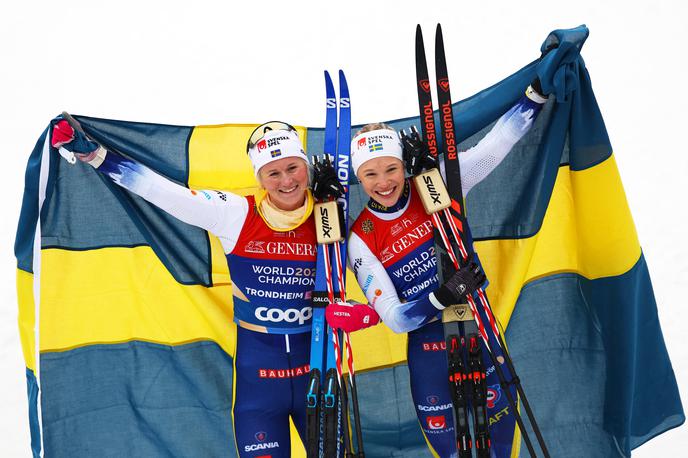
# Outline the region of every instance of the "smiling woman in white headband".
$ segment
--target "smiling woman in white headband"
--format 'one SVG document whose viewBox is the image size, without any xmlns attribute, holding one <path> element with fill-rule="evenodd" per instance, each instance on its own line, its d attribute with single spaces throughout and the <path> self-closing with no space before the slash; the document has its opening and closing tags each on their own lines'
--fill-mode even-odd
<svg viewBox="0 0 688 458">
<path fill-rule="evenodd" d="M 377 322 L 376 312 L 389 328 L 398 333 L 408 332 L 408 362 L 412 394 L 420 424 L 435 457 L 456 457 L 457 453 L 452 416 L 452 400 L 447 381 L 447 359 L 441 346 L 444 342 L 443 328 L 438 316 L 447 305 L 459 303 L 486 280 L 480 266 L 472 262 L 457 272 L 440 286 L 438 279 L 432 224 L 414 187 L 404 174 L 404 149 L 396 131 L 387 124 L 369 124 L 359 131 L 351 142 L 353 170 L 370 200 L 351 228 L 348 247 L 349 261 L 370 305 L 358 304 L 351 305 L 333 304 L 326 308 L 327 322 L 333 327 L 353 331 Z M 502 116 L 491 130 L 476 146 L 459 154 L 462 186 L 464 196 L 496 168 L 511 150 L 514 144 L 528 132 L 546 99 L 535 90 L 540 85 L 534 82 L 523 97 L 506 113 Z M 510 451 L 513 429 L 500 436 L 497 428 L 492 438 L 493 450 L 499 450 L 501 440 Z M 505 407 L 504 401 L 493 397 L 492 415 Z M 488 377 L 488 386 L 498 383 Z M 506 456 L 497 452 L 498 457 Z"/>
<path fill-rule="evenodd" d="M 282 229 L 293 227 L 303 222 L 310 214 L 312 210 L 313 200 L 308 188 L 309 175 L 307 158 L 296 130 L 290 125 L 282 122 L 272 121 L 257 127 L 252 134 L 247 144 L 247 153 L 252 163 L 255 175 L 259 183 L 267 192 L 257 199 L 257 209 L 272 227 Z"/>
<path fill-rule="evenodd" d="M 222 244 L 233 283 L 234 320 L 238 326 L 235 357 L 233 421 L 238 456 L 244 457 L 268 454 L 287 456 L 290 449 L 289 416 L 305 442 L 306 422 L 305 403 L 310 347 L 311 312 L 310 293 L 314 286 L 316 251 L 315 225 L 312 220 L 313 199 L 309 188 L 309 169 L 302 143 L 293 127 L 283 122 L 270 122 L 257 127 L 249 139 L 246 150 L 251 160 L 256 178 L 264 191 L 255 196 L 241 196 L 218 190 L 191 190 L 165 178 L 145 166 L 93 142 L 62 118 L 53 121 L 51 141 L 55 148 L 65 148 L 119 185 L 135 193 L 184 222 L 197 226 L 217 236 Z"/>
</svg>

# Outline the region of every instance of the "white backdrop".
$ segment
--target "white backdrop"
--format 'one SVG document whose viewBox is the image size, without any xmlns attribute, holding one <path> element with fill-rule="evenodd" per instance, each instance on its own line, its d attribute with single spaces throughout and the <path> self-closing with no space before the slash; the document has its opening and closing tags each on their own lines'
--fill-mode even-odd
<svg viewBox="0 0 688 458">
<path fill-rule="evenodd" d="M 105 118 L 187 125 L 284 120 L 300 125 L 323 126 L 323 69 L 345 69 L 351 90 L 354 124 L 409 116 L 417 113 L 413 49 L 415 23 L 425 26 L 427 46 L 431 46 L 435 22 L 442 21 L 454 100 L 465 98 L 505 77 L 538 56 L 540 44 L 551 30 L 587 24 L 592 33 L 582 51 L 603 113 L 653 281 L 665 338 L 684 399 L 688 399 L 688 349 L 684 324 L 688 319 L 688 249 L 686 245 L 685 186 L 688 169 L 688 152 L 683 143 L 686 127 L 686 26 L 688 15 L 685 1 L 642 2 L 585 0 L 513 2 L 353 1 L 332 2 L 204 1 L 120 1 L 104 3 L 92 1 L 14 2 L 0 6 L 0 137 L 7 160 L 0 167 L 2 190 L 0 297 L 0 440 L 3 456 L 29 456 L 25 378 L 16 322 L 15 263 L 12 250 L 23 189 L 23 175 L 28 155 L 46 123 L 62 110 Z M 688 428 L 682 427 L 660 436 L 637 450 L 634 457 L 683 456 L 688 445 Z"/>
</svg>

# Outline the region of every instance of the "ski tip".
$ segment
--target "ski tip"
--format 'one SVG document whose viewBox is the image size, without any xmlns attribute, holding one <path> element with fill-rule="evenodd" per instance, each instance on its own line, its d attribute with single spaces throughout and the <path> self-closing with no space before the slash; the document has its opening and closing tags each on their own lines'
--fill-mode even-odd
<svg viewBox="0 0 688 458">
<path fill-rule="evenodd" d="M 330 75 L 328 71 L 326 70 L 325 69 L 324 74 L 326 83 L 326 87 L 329 94 L 330 88 L 332 88 L 331 91 L 333 91 L 334 86 Z"/>
<path fill-rule="evenodd" d="M 346 78 L 344 73 L 343 70 L 340 69 L 339 72 L 339 76 L 340 82 L 346 82 Z"/>
<path fill-rule="evenodd" d="M 435 51 L 436 53 L 441 52 L 443 53 L 444 46 L 443 39 L 443 35 L 441 25 L 439 22 L 437 25 L 435 39 Z"/>
</svg>

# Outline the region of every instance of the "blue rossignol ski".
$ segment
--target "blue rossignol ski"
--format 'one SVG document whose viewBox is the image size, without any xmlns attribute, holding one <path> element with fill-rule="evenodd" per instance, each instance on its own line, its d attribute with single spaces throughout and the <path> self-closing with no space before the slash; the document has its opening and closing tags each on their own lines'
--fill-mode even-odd
<svg viewBox="0 0 688 458">
<path fill-rule="evenodd" d="M 325 322 L 325 308 L 327 304 L 345 300 L 346 250 L 346 220 L 348 213 L 348 186 L 351 126 L 349 94 L 344 74 L 340 71 L 339 129 L 337 129 L 337 101 L 331 78 L 326 70 L 326 120 L 324 146 L 325 161 L 332 161 L 345 192 L 334 200 L 327 202 L 319 202 L 314 210 L 318 237 L 315 288 L 313 294 L 313 310 L 310 364 L 311 376 L 307 397 L 307 456 L 311 458 L 340 456 L 343 450 L 347 456 L 354 456 L 348 426 L 348 402 L 346 394 L 346 384 L 341 367 L 341 349 L 338 336 Z M 357 425 L 357 433 L 361 433 L 358 419 L 357 398 L 353 373 L 353 361 L 347 334 L 345 340 L 347 347 L 352 394 Z M 362 451 L 362 442 L 358 434 L 359 456 Z M 336 235 L 332 234 L 336 225 Z"/>
</svg>

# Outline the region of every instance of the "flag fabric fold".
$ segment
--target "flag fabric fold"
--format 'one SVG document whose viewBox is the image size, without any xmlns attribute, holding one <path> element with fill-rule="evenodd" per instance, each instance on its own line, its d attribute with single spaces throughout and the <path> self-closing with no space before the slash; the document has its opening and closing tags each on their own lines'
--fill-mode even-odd
<svg viewBox="0 0 688 458">
<path fill-rule="evenodd" d="M 231 277 L 219 242 L 209 233 L 183 223 L 113 183 L 85 164 L 68 165 L 51 146 L 46 128 L 28 159 L 23 200 L 15 244 L 20 333 L 25 359 L 33 456 L 236 456 L 232 425 L 232 385 L 236 330 L 232 320 Z M 551 32 L 541 47 L 546 56 L 529 64 L 502 81 L 453 106 L 461 151 L 477 143 L 537 75 L 551 96 L 530 132 L 521 140 L 498 168 L 466 196 L 467 214 L 478 252 L 490 280 L 489 294 L 521 380 L 553 456 L 621 457 L 651 438 L 685 421 L 674 374 L 662 335 L 649 273 L 634 227 L 610 143 L 581 53 L 589 31 L 584 26 Z M 96 140 L 185 186 L 246 194 L 259 191 L 244 148 L 254 125 L 174 126 L 78 117 L 87 133 Z M 411 399 L 406 364 L 406 336 L 392 334 L 383 324 L 351 335 L 356 356 L 365 448 L 368 456 L 429 456 Z M 309 155 L 322 151 L 323 131 L 318 128 L 298 128 Z M 353 218 L 368 200 L 355 182 L 349 199 Z M 418 125 L 418 116 L 388 122 L 397 129 Z M 347 285 L 350 298 L 365 299 L 357 284 Z M 304 453 L 297 437 L 293 433 L 293 457 Z M 490 418 L 491 425 L 500 421 L 499 413 Z"/>
</svg>

